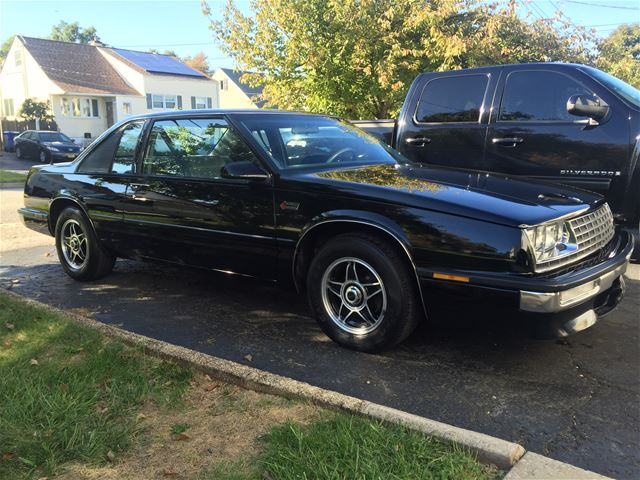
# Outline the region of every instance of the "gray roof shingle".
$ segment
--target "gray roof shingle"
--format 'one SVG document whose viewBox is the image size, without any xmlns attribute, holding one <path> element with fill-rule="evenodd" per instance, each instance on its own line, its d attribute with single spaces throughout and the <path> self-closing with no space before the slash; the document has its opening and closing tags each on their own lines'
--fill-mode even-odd
<svg viewBox="0 0 640 480">
<path fill-rule="evenodd" d="M 141 95 L 137 91 L 128 85 L 98 50 L 96 46 L 91 45 L 19 36 L 28 51 L 50 79 L 66 92 L 75 93 Z"/>
</svg>

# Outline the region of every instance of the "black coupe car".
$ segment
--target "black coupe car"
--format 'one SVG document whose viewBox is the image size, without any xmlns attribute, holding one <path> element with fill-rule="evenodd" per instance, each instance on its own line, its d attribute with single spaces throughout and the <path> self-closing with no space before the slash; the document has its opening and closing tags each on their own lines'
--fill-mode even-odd
<svg viewBox="0 0 640 480">
<path fill-rule="evenodd" d="M 63 269 L 76 280 L 93 280 L 110 273 L 116 258 L 151 259 L 292 283 L 300 291 L 306 291 L 312 313 L 328 336 L 343 346 L 372 352 L 403 341 L 436 303 L 462 297 L 473 308 L 480 300 L 511 309 L 518 316 L 531 315 L 556 325 L 561 335 L 587 328 L 619 302 L 624 292 L 623 275 L 633 248 L 629 234 L 615 229 L 610 209 L 601 196 L 589 192 L 480 172 L 413 164 L 366 133 L 339 119 L 318 115 L 268 111 L 199 111 L 168 112 L 130 118 L 107 131 L 72 163 L 32 168 L 25 186 L 25 207 L 19 210 L 27 226 L 54 236 Z"/>
<path fill-rule="evenodd" d="M 16 155 L 19 159 L 30 158 L 37 159 L 42 163 L 53 163 L 56 161 L 67 161 L 75 159 L 83 149 L 66 135 L 60 132 L 54 131 L 40 131 L 28 130 L 15 137 L 15 149 Z"/>
</svg>

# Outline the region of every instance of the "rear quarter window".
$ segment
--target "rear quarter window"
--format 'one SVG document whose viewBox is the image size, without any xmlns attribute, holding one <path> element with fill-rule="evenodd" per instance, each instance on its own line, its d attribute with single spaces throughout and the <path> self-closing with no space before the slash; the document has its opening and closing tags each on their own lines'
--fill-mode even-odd
<svg viewBox="0 0 640 480">
<path fill-rule="evenodd" d="M 474 74 L 472 75 L 463 75 L 438 78 L 431 80 L 424 86 L 419 99 L 415 114 L 415 121 L 419 123 L 442 123 L 479 122 L 480 114 L 489 79 L 487 75 Z"/>
</svg>

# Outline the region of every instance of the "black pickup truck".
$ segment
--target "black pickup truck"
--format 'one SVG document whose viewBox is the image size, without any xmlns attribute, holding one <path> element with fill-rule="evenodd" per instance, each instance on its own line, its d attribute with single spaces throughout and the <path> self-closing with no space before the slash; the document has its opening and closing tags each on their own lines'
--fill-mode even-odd
<svg viewBox="0 0 640 480">
<path fill-rule="evenodd" d="M 638 234 L 640 210 L 640 91 L 620 80 L 594 68 L 578 64 L 536 63 L 532 64 L 505 65 L 444 72 L 425 73 L 418 76 L 411 86 L 397 120 L 354 121 L 356 125 L 381 138 L 413 162 L 503 173 L 566 184 L 599 193 L 605 196 L 613 211 L 615 220 Z"/>
</svg>

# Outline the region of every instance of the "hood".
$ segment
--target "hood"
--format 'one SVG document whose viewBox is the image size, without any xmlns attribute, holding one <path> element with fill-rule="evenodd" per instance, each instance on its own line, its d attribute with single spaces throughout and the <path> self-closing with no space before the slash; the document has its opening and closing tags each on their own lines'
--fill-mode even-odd
<svg viewBox="0 0 640 480">
<path fill-rule="evenodd" d="M 42 142 L 43 145 L 56 147 L 57 148 L 63 148 L 67 150 L 69 149 L 73 149 L 75 150 L 80 148 L 79 146 L 72 142 L 54 141 L 52 142 Z"/>
<path fill-rule="evenodd" d="M 396 203 L 459 215 L 511 226 L 535 225 L 564 216 L 568 216 L 604 203 L 604 199 L 600 195 L 582 190 L 484 172 L 419 165 L 375 165 L 304 174 L 306 182 L 338 188 L 342 194 L 362 196 L 387 203 Z"/>
</svg>

